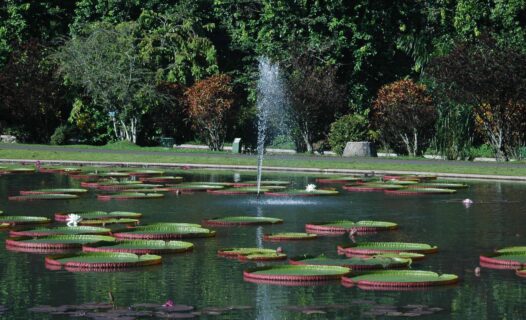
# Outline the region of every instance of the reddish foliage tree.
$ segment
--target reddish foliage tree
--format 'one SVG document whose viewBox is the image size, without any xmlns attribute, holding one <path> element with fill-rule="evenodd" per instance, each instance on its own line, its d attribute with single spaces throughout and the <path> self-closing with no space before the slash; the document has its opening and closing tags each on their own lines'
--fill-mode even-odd
<svg viewBox="0 0 526 320">
<path fill-rule="evenodd" d="M 434 125 L 437 117 L 435 108 L 431 97 L 426 91 L 426 86 L 421 84 L 416 84 L 411 80 L 401 80 L 383 86 L 379 91 L 376 99 L 373 104 L 372 113 L 372 118 L 373 124 L 380 132 L 381 138 L 396 151 L 402 153 L 406 153 L 413 156 L 421 155 L 429 145 L 434 133 Z"/>
<path fill-rule="evenodd" d="M 198 132 L 201 138 L 205 140 L 211 150 L 222 150 L 229 123 L 233 115 L 233 109 L 234 97 L 230 76 L 223 74 L 217 74 L 198 82 L 186 91 L 186 95 L 188 99 L 188 112 L 190 117 L 193 122 L 193 126 Z"/>
<path fill-rule="evenodd" d="M 519 147 L 526 143 L 526 54 L 512 48 L 500 47 L 493 38 L 483 37 L 474 42 L 459 44 L 450 54 L 434 59 L 430 67 L 430 73 L 445 87 L 444 91 L 448 97 L 457 102 L 472 105 L 480 131 L 485 132 L 488 141 L 494 149 L 498 159 L 508 160 L 510 156 L 516 156 Z"/>
</svg>

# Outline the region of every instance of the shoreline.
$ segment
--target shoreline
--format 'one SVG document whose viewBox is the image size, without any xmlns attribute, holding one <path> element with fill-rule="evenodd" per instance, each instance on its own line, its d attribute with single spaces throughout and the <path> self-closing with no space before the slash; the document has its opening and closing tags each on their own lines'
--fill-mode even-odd
<svg viewBox="0 0 526 320">
<path fill-rule="evenodd" d="M 258 170 L 256 165 L 233 165 L 211 164 L 182 163 L 144 162 L 101 161 L 73 160 L 49 160 L 19 159 L 0 159 L 0 164 L 35 164 L 38 160 L 43 165 L 81 166 L 108 167 L 151 168 L 180 169 L 222 170 L 231 170 L 254 171 Z M 270 172 L 281 172 L 302 173 L 315 174 L 313 173 L 326 174 L 368 174 L 372 173 L 380 175 L 414 174 L 417 175 L 435 175 L 440 178 L 492 181 L 526 182 L 526 176 L 487 175 L 479 174 L 445 173 L 437 172 L 415 171 L 389 170 L 340 169 L 320 168 L 285 167 L 267 166 L 263 166 L 263 170 Z"/>
</svg>

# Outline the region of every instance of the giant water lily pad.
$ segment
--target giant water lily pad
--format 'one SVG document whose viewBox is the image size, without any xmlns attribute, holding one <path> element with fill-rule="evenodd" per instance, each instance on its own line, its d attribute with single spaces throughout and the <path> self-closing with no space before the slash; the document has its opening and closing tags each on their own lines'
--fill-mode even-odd
<svg viewBox="0 0 526 320">
<path fill-rule="evenodd" d="M 30 195 L 12 196 L 8 197 L 9 200 L 22 201 L 47 200 L 68 200 L 77 199 L 78 197 L 77 195 L 67 194 L 32 194 Z"/>
<path fill-rule="evenodd" d="M 0 216 L 0 223 L 6 223 L 10 225 L 34 224 L 44 224 L 49 223 L 52 221 L 51 220 L 45 217 L 27 216 Z"/>
<path fill-rule="evenodd" d="M 9 173 L 33 173 L 35 172 L 35 168 L 33 167 L 14 167 L 5 169 L 3 170 Z"/>
<path fill-rule="evenodd" d="M 429 271 L 415 270 L 379 270 L 377 271 L 372 271 L 351 277 L 343 277 L 341 282 L 347 285 L 357 285 L 361 287 L 402 287 L 423 287 L 454 284 L 458 282 L 458 276 L 451 274 L 444 274 L 440 275 L 437 273 Z"/>
<path fill-rule="evenodd" d="M 28 237 L 38 237 L 54 235 L 80 235 L 78 234 L 103 235 L 108 234 L 112 231 L 110 229 L 97 227 L 83 226 L 79 226 L 75 227 L 66 227 L 44 228 L 40 228 L 20 230 L 10 230 L 10 237 L 19 237 L 23 236 Z"/>
<path fill-rule="evenodd" d="M 154 265 L 161 263 L 161 257 L 156 255 L 138 255 L 131 253 L 90 252 L 88 253 L 82 253 L 66 255 L 61 255 L 49 256 L 45 258 L 46 266 L 56 267 L 52 269 L 63 267 L 68 270 L 77 269 L 89 270 L 108 269 L 114 269 L 134 267 Z"/>
<path fill-rule="evenodd" d="M 304 240 L 310 240 L 318 238 L 316 234 L 309 233 L 291 232 L 286 232 L 282 233 L 268 234 L 264 235 L 263 240 L 268 241 L 283 241 Z"/>
<path fill-rule="evenodd" d="M 265 195 L 270 196 L 281 196 L 286 197 L 291 196 L 289 197 L 296 196 L 331 196 L 340 194 L 337 190 L 318 189 L 310 191 L 306 191 L 305 189 L 288 189 L 290 190 L 278 191 L 269 191 L 265 192 Z"/>
<path fill-rule="evenodd" d="M 322 281 L 336 279 L 340 279 L 341 277 L 350 273 L 350 269 L 345 267 L 335 266 L 323 266 L 301 265 L 281 265 L 277 266 L 270 266 L 251 269 L 244 271 L 244 279 L 248 281 L 289 281 L 293 282 L 297 281 L 301 282 Z"/>
<path fill-rule="evenodd" d="M 173 185 L 169 185 L 172 190 L 176 192 L 205 192 L 209 190 L 217 190 L 222 189 L 225 187 L 223 185 L 219 185 L 203 183 L 204 184 L 190 183 L 180 183 L 182 184 Z"/>
<path fill-rule="evenodd" d="M 22 195 L 30 195 L 49 194 L 82 194 L 87 192 L 88 190 L 87 189 L 77 188 L 50 188 L 48 189 L 26 190 L 20 191 L 21 196 Z"/>
<path fill-rule="evenodd" d="M 115 241 L 115 238 L 109 236 L 95 235 L 55 235 L 51 236 L 48 236 L 36 238 L 26 237 L 15 237 L 6 239 L 6 246 L 28 248 L 51 249 L 64 249 L 81 248 L 84 244 L 101 242 L 102 241 Z"/>
<path fill-rule="evenodd" d="M 188 242 L 178 241 L 148 240 L 125 240 L 117 242 L 104 242 L 93 244 L 83 246 L 83 252 L 126 252 L 138 254 L 154 254 L 177 253 L 187 252 L 193 249 L 193 244 Z"/>
<path fill-rule="evenodd" d="M 97 174 L 101 177 L 122 178 L 131 176 L 129 172 L 124 172 L 118 171 L 116 172 L 100 172 Z"/>
<path fill-rule="evenodd" d="M 509 252 L 496 253 L 484 255 L 480 255 L 480 262 L 484 264 L 490 264 L 507 266 L 515 268 L 522 267 L 526 267 L 526 252 L 514 251 L 507 251 Z"/>
<path fill-rule="evenodd" d="M 218 255 L 223 257 L 236 258 L 242 261 L 267 261 L 282 260 L 286 259 L 287 255 L 274 249 L 254 248 L 229 248 L 227 249 L 223 249 L 218 251 Z"/>
<path fill-rule="evenodd" d="M 354 230 L 360 232 L 372 232 L 386 230 L 390 230 L 397 229 L 398 225 L 392 222 L 378 221 L 361 221 L 355 222 L 348 220 L 338 220 L 340 221 L 325 222 L 305 224 L 305 228 L 307 232 L 323 234 L 342 234 L 349 231 Z"/>
<path fill-rule="evenodd" d="M 213 194 L 226 195 L 239 195 L 254 194 L 258 193 L 258 188 L 256 187 L 240 187 L 236 188 L 231 188 L 215 190 L 208 190 L 206 191 Z M 261 188 L 260 187 L 259 192 L 263 193 L 269 191 L 269 189 L 267 188 Z"/>
<path fill-rule="evenodd" d="M 162 184 L 169 183 L 176 183 L 180 182 L 184 180 L 184 178 L 179 176 L 163 176 L 161 177 L 140 177 L 139 180 L 144 182 L 147 183 L 164 183 Z"/>
<path fill-rule="evenodd" d="M 162 240 L 173 239 L 188 238 L 211 237 L 215 236 L 215 231 L 204 228 L 197 224 L 179 223 L 158 223 L 153 225 L 140 226 L 120 232 L 115 232 L 113 235 L 118 238 L 123 239 L 155 239 Z"/>
<path fill-rule="evenodd" d="M 516 271 L 516 274 L 521 277 L 526 277 L 526 269 L 520 269 Z"/>
<path fill-rule="evenodd" d="M 466 184 L 458 183 L 438 182 L 433 182 L 431 183 L 420 183 L 414 186 L 414 187 L 421 188 L 430 188 L 449 189 L 462 189 L 470 187 Z"/>
<path fill-rule="evenodd" d="M 511 247 L 507 247 L 500 249 L 496 250 L 496 252 L 501 253 L 526 253 L 526 246 L 515 246 Z"/>
<path fill-rule="evenodd" d="M 276 180 L 263 180 L 260 182 L 260 186 L 266 186 L 264 187 L 271 186 L 287 186 L 291 184 L 291 182 L 290 181 Z M 257 186 L 257 181 L 240 181 L 242 182 L 237 182 L 233 183 L 234 188 L 235 187 L 252 187 Z"/>
<path fill-rule="evenodd" d="M 395 179 L 391 180 L 388 180 L 383 183 L 388 184 L 390 184 L 406 186 L 411 186 L 418 185 L 419 183 L 419 181 L 407 180 L 400 180 Z"/>
<path fill-rule="evenodd" d="M 164 174 L 164 171 L 160 170 L 147 169 L 143 169 L 141 170 L 136 170 L 129 172 L 128 171 L 129 175 L 134 176 L 140 177 L 151 176 L 159 176 Z"/>
<path fill-rule="evenodd" d="M 100 211 L 77 211 L 79 212 L 56 213 L 54 217 L 56 221 L 67 221 L 70 214 L 75 214 L 79 216 L 84 220 L 103 219 L 112 219 L 125 218 L 138 219 L 142 217 L 142 213 L 119 211 L 110 212 Z"/>
<path fill-rule="evenodd" d="M 214 226 L 223 226 L 244 225 L 254 225 L 269 224 L 273 224 L 282 223 L 283 221 L 282 219 L 269 217 L 240 216 L 239 216 L 232 216 L 228 217 L 223 217 L 204 220 L 203 223 L 207 225 Z"/>
<path fill-rule="evenodd" d="M 438 251 L 438 247 L 427 244 L 421 243 L 390 242 L 364 242 L 360 243 L 356 243 L 346 246 L 338 246 L 338 251 L 342 253 L 349 254 L 366 255 L 384 253 L 402 252 L 419 253 L 434 253 Z"/>
<path fill-rule="evenodd" d="M 138 219 L 124 218 L 112 218 L 110 219 L 89 219 L 83 220 L 79 223 L 80 225 L 91 226 L 104 226 L 112 224 L 132 225 L 136 225 L 140 222 Z"/>
<path fill-rule="evenodd" d="M 330 258 L 323 256 L 313 257 L 315 256 L 305 256 L 293 258 L 289 260 L 290 263 L 296 265 L 318 265 L 339 266 L 348 267 L 353 270 L 374 269 L 400 268 L 407 267 L 411 264 L 412 260 L 407 258 L 395 257 L 387 257 L 379 255 L 378 256 L 341 258 Z"/>
<path fill-rule="evenodd" d="M 452 189 L 434 188 L 422 188 L 413 187 L 404 189 L 396 190 L 384 190 L 385 193 L 395 195 L 425 195 L 429 194 L 436 195 L 448 194 L 452 194 L 456 193 L 456 190 Z"/>
<path fill-rule="evenodd" d="M 381 192 L 385 190 L 393 190 L 404 189 L 404 186 L 395 184 L 380 183 L 378 182 L 376 183 L 353 184 L 343 186 L 343 189 L 347 191 L 354 192 Z"/>
<path fill-rule="evenodd" d="M 107 191 L 115 191 L 130 192 L 129 189 L 144 189 L 146 192 L 147 190 L 145 189 L 149 189 L 161 187 L 164 185 L 156 184 L 136 183 L 132 184 L 128 183 L 127 184 L 109 185 L 98 185 L 97 189 Z"/>
<path fill-rule="evenodd" d="M 120 193 L 105 195 L 97 195 L 97 199 L 102 200 L 119 200 L 140 199 L 156 199 L 164 197 L 164 194 L 158 193 L 149 193 L 129 192 L 122 192 L 124 193 Z"/>
<path fill-rule="evenodd" d="M 56 173 L 63 173 L 74 174 L 79 173 L 83 170 L 81 168 L 73 167 L 41 167 L 40 169 L 39 167 L 39 172 Z"/>
<path fill-rule="evenodd" d="M 324 177 L 316 178 L 316 182 L 319 183 L 355 183 L 363 181 L 363 177 L 349 176 L 335 176 L 333 177 Z"/>
</svg>

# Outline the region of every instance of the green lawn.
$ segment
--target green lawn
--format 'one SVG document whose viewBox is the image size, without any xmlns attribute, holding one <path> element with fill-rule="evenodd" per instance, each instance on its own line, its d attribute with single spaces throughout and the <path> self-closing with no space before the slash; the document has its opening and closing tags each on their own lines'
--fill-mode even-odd
<svg viewBox="0 0 526 320">
<path fill-rule="evenodd" d="M 352 169 L 371 170 L 408 171 L 475 174 L 517 176 L 526 176 L 526 165 L 515 163 L 506 164 L 496 163 L 483 166 L 468 162 L 441 161 L 423 160 L 416 164 L 403 162 L 404 158 L 398 158 L 391 161 L 375 162 L 365 162 L 358 160 L 351 161 L 346 158 L 340 158 L 316 156 L 298 156 L 290 158 L 277 158 L 267 157 L 263 166 L 272 167 L 314 168 L 325 169 Z M 74 146 L 54 147 L 52 151 L 48 150 L 28 150 L 3 149 L 0 144 L 0 158 L 11 159 L 56 160 L 112 161 L 117 162 L 137 162 L 160 163 L 195 164 L 241 165 L 256 166 L 256 157 L 232 157 L 228 152 L 212 152 L 204 150 L 187 150 L 155 148 L 143 148 L 139 147 L 123 148 L 123 150 L 152 151 L 165 151 L 173 154 L 167 155 L 122 153 L 73 152 L 66 150 L 74 147 L 79 148 L 80 146 Z M 98 149 L 103 150 L 111 147 L 81 146 L 86 149 Z"/>
</svg>

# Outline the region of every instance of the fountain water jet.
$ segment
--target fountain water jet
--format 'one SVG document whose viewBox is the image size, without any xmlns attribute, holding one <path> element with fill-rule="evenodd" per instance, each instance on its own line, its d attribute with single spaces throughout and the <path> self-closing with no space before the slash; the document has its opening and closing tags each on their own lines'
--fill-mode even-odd
<svg viewBox="0 0 526 320">
<path fill-rule="evenodd" d="M 258 160 L 257 165 L 257 195 L 259 198 L 261 183 L 262 169 L 265 145 L 265 142 L 271 121 L 276 121 L 275 126 L 278 128 L 284 128 L 284 117 L 277 112 L 284 109 L 286 99 L 283 81 L 280 75 L 280 69 L 278 65 L 271 62 L 267 57 L 259 57 L 259 78 L 257 84 L 257 93 L 258 91 L 257 104 L 258 134 L 257 143 Z"/>
</svg>

